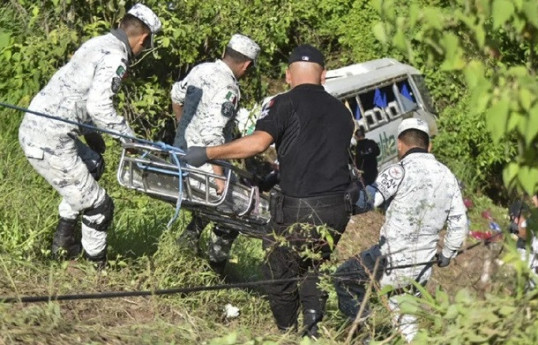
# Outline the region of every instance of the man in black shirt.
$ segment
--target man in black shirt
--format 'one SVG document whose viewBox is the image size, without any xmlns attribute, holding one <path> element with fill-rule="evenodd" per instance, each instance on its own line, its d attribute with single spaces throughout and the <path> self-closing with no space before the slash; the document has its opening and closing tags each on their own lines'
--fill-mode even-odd
<svg viewBox="0 0 538 345">
<path fill-rule="evenodd" d="M 363 126 L 359 127 L 355 133 L 355 137 L 357 140 L 357 144 L 355 148 L 355 162 L 356 168 L 362 172 L 363 181 L 365 185 L 369 185 L 374 182 L 378 174 L 377 163 L 377 156 L 381 153 L 378 144 L 373 140 L 366 138 Z"/>
<path fill-rule="evenodd" d="M 261 116 L 256 125 L 256 130 L 250 135 L 220 146 L 190 148 L 184 158 L 187 163 L 198 166 L 210 159 L 246 158 L 264 151 L 275 142 L 280 168 L 280 179 L 281 195 L 272 196 L 271 207 L 273 233 L 266 236 L 262 242 L 267 255 L 263 271 L 266 279 L 291 279 L 303 276 L 302 282 L 292 281 L 267 285 L 270 305 L 278 328 L 284 331 L 296 328 L 299 308 L 302 304 L 304 320 L 304 335 L 317 337 L 317 323 L 322 319 L 327 295 L 318 286 L 319 280 L 316 273 L 321 263 L 328 259 L 346 227 L 350 216 L 345 204 L 344 195 L 350 183 L 348 150 L 354 127 L 353 121 L 343 103 L 326 92 L 321 84 L 325 81 L 324 57 L 320 51 L 309 45 L 303 45 L 294 49 L 289 59 L 289 66 L 286 72 L 286 82 L 292 86 L 290 91 L 276 96 L 263 107 Z M 332 239 L 332 245 L 327 239 L 323 232 L 328 233 Z M 316 255 L 307 257 L 301 253 L 306 251 Z M 280 238 L 288 240 L 283 243 Z"/>
</svg>

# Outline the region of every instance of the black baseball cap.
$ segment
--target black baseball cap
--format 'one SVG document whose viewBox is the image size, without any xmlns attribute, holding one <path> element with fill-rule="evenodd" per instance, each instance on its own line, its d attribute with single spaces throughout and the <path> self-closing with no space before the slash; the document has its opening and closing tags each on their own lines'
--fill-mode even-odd
<svg viewBox="0 0 538 345">
<path fill-rule="evenodd" d="M 292 52 L 288 60 L 288 64 L 292 64 L 294 62 L 310 62 L 317 63 L 323 67 L 325 66 L 325 62 L 323 54 L 316 48 L 307 44 L 303 44 L 305 45 L 300 45 L 295 48 Z"/>
</svg>

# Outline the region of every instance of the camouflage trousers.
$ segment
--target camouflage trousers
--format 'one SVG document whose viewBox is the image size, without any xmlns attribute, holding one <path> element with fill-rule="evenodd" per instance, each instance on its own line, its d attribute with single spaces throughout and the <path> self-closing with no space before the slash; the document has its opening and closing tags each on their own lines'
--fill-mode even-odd
<svg viewBox="0 0 538 345">
<path fill-rule="evenodd" d="M 346 315 L 349 319 L 354 320 L 357 315 L 361 305 L 364 301 L 367 287 L 373 279 L 380 288 L 391 286 L 397 289 L 389 296 L 388 305 L 393 317 L 392 322 L 406 340 L 407 342 L 411 342 L 418 331 L 418 323 L 415 315 L 403 314 L 400 313 L 400 307 L 399 296 L 407 292 L 415 294 L 417 297 L 421 295 L 411 287 L 410 283 L 415 277 L 405 277 L 397 273 L 398 270 L 387 270 L 387 260 L 382 259 L 382 255 L 378 245 L 376 245 L 349 259 L 339 266 L 334 275 L 334 284 L 338 299 L 338 306 L 341 312 Z M 367 306 L 364 313 L 360 317 L 368 317 L 369 311 Z M 378 259 L 379 261 L 377 269 L 374 268 Z M 425 285 L 426 281 L 421 279 L 421 284 Z"/>
<path fill-rule="evenodd" d="M 30 164 L 62 197 L 58 210 L 60 217 L 67 219 L 77 219 L 84 210 L 92 209 L 104 203 L 107 195 L 105 190 L 99 186 L 96 180 L 102 173 L 104 169 L 104 162 L 100 154 L 96 153 L 78 139 L 64 138 L 67 140 L 60 140 L 56 143 L 50 143 L 49 147 L 55 147 L 55 149 L 44 149 L 34 146 L 31 139 L 32 134 L 21 131 L 19 135 L 20 143 Z M 99 231 L 85 224 L 100 224 L 105 216 L 101 214 L 84 215 L 86 221 L 82 223 L 82 245 L 87 254 L 91 256 L 97 255 L 105 250 L 107 235 L 106 231 Z"/>
<path fill-rule="evenodd" d="M 215 225 L 210 235 L 207 249 L 207 253 L 210 263 L 222 263 L 227 261 L 233 244 L 239 233 L 235 230 L 220 227 Z M 200 246 L 199 240 L 202 232 L 209 223 L 207 220 L 195 214 L 190 224 L 186 228 L 180 237 L 178 241 L 181 246 L 195 249 L 196 254 L 199 254 Z"/>
</svg>

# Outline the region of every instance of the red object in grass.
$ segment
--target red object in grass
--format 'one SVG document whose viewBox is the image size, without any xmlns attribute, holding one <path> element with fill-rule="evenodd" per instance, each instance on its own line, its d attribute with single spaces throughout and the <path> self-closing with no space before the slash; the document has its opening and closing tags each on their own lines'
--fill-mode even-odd
<svg viewBox="0 0 538 345">
<path fill-rule="evenodd" d="M 469 209 L 473 208 L 474 206 L 473 202 L 472 201 L 472 200 L 465 198 L 463 201 L 466 208 Z"/>
<path fill-rule="evenodd" d="M 486 219 L 488 220 L 492 220 L 492 217 L 491 212 L 489 209 L 485 211 L 482 211 L 481 216 Z"/>
<path fill-rule="evenodd" d="M 499 241 L 502 237 L 502 235 L 497 236 L 495 235 L 500 234 L 497 232 L 493 233 L 489 231 L 484 232 L 480 231 L 470 231 L 469 234 L 474 238 L 478 240 L 488 240 L 494 236 L 496 237 L 491 240 L 494 242 Z"/>
</svg>

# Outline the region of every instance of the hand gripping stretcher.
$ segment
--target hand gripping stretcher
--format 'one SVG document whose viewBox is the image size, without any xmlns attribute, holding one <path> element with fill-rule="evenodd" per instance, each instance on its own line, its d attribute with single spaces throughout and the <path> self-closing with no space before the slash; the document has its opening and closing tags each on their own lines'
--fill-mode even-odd
<svg viewBox="0 0 538 345">
<path fill-rule="evenodd" d="M 196 168 L 187 165 L 179 160 L 184 154 L 180 149 L 164 145 L 162 147 L 132 142 L 123 144 L 123 148 L 117 174 L 118 183 L 127 188 L 132 189 L 145 193 L 154 198 L 171 203 L 176 204 L 178 208 L 183 206 L 191 210 L 221 226 L 236 230 L 250 236 L 259 237 L 268 232 L 270 217 L 268 196 L 261 193 L 253 181 L 253 175 L 226 162 L 212 160 L 212 164 L 222 165 L 226 175 L 221 176 Z M 222 194 L 216 195 L 215 179 L 225 180 L 225 187 Z"/>
</svg>

